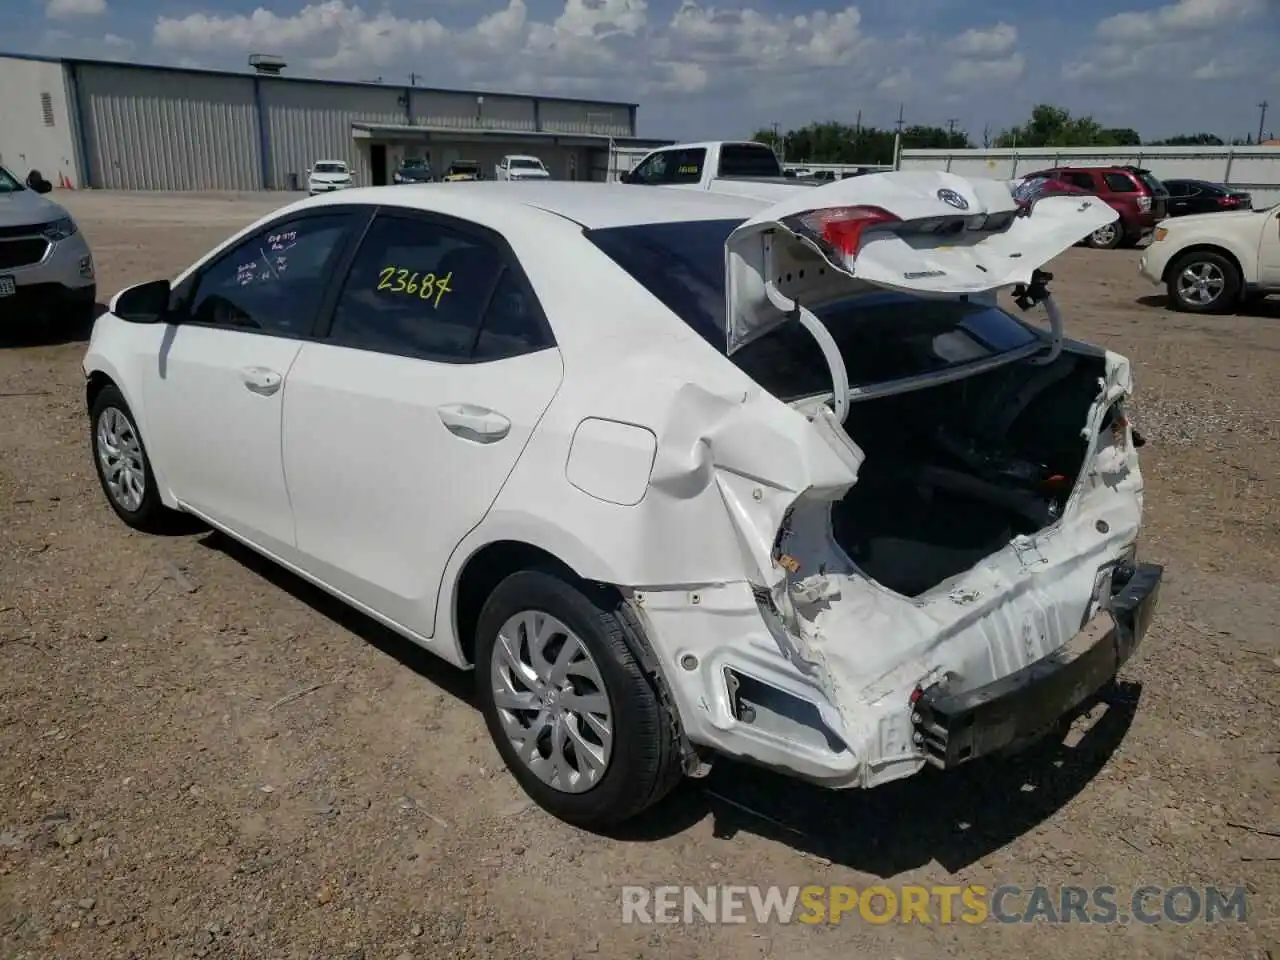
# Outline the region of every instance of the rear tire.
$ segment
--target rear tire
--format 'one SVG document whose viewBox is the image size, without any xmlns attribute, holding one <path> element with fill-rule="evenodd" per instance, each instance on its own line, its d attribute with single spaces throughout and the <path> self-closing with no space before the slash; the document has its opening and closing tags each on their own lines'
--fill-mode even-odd
<svg viewBox="0 0 1280 960">
<path fill-rule="evenodd" d="M 1086 242 L 1091 247 L 1095 249 L 1115 249 L 1122 243 L 1124 235 L 1121 224 L 1117 221 L 1102 226 L 1089 235 Z"/>
<path fill-rule="evenodd" d="M 1200 314 L 1222 314 L 1237 308 L 1241 297 L 1242 279 L 1238 268 L 1229 258 L 1211 251 L 1195 251 L 1181 256 L 1168 268 L 1166 285 L 1170 305 L 1177 311 Z"/>
<path fill-rule="evenodd" d="M 94 399 L 90 410 L 91 448 L 95 469 L 107 501 L 119 518 L 129 527 L 146 532 L 162 532 L 173 528 L 183 515 L 166 507 L 161 500 L 149 457 L 132 413 L 121 392 L 113 383 L 104 387 Z"/>
<path fill-rule="evenodd" d="M 671 717 L 659 696 L 655 680 L 638 663 L 627 638 L 640 642 L 612 591 L 577 582 L 545 570 L 523 570 L 510 575 L 495 588 L 480 614 L 476 634 L 477 695 L 490 733 L 506 765 L 529 796 L 545 810 L 570 824 L 600 828 L 630 819 L 663 798 L 681 778 L 678 744 Z"/>
</svg>

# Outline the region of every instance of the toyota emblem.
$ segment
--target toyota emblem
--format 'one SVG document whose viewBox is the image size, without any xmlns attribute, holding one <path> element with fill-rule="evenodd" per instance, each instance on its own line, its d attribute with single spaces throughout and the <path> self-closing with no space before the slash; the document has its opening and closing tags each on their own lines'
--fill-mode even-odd
<svg viewBox="0 0 1280 960">
<path fill-rule="evenodd" d="M 937 198 L 951 206 L 960 210 L 967 210 L 969 207 L 967 200 L 957 192 L 950 189 L 944 188 L 937 191 Z"/>
</svg>

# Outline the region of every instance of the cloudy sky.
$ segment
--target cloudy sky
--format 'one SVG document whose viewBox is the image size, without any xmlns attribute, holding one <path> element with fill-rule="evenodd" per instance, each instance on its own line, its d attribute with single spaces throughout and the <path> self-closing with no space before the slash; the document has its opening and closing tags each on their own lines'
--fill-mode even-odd
<svg viewBox="0 0 1280 960">
<path fill-rule="evenodd" d="M 1071 3 L 1048 0 L 863 0 L 862 5 L 806 0 L 447 0 L 281 0 L 269 8 L 244 0 L 13 0 L 5 14 L 0 49 L 242 70 L 249 52 L 279 53 L 289 60 L 288 74 L 405 82 L 415 72 L 421 84 L 639 101 L 641 135 L 708 138 L 742 136 L 776 121 L 785 129 L 816 118 L 851 121 L 860 108 L 864 123 L 889 126 L 903 103 L 907 122 L 943 125 L 952 117 L 978 140 L 985 124 L 995 129 L 1023 120 L 1034 103 L 1048 100 L 1093 116 L 1107 125 L 1134 127 L 1147 138 L 1206 129 L 1225 137 L 1257 130 L 1259 101 L 1271 99 L 1275 130 L 1280 131 L 1280 0 L 1075 0 Z"/>
</svg>

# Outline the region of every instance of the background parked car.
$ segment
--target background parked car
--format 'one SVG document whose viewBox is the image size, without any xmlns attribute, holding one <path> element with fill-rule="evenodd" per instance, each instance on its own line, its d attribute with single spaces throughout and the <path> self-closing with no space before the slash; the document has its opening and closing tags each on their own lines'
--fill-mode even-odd
<svg viewBox="0 0 1280 960">
<path fill-rule="evenodd" d="M 318 160 L 308 171 L 308 193 L 312 196 L 320 193 L 349 188 L 353 185 L 349 168 L 345 162 L 340 160 Z"/>
<path fill-rule="evenodd" d="M 34 170 L 29 173 L 25 183 L 0 166 L 0 321 L 23 318 L 32 312 L 71 322 L 87 322 L 93 318 L 96 300 L 94 262 L 88 245 L 73 219 L 63 207 L 43 196 L 52 190 L 52 184 Z"/>
<path fill-rule="evenodd" d="M 477 161 L 461 160 L 451 163 L 442 179 L 445 182 L 476 181 L 483 177 L 480 166 Z"/>
<path fill-rule="evenodd" d="M 1174 217 L 1192 214 L 1252 209 L 1252 198 L 1248 192 L 1233 190 L 1225 185 L 1196 179 L 1172 179 L 1163 182 L 1169 192 L 1168 215 Z"/>
<path fill-rule="evenodd" d="M 426 183 L 433 182 L 435 178 L 429 163 L 422 159 L 413 158 L 405 160 L 393 174 L 393 182 L 398 184 L 419 183 Z"/>
<path fill-rule="evenodd" d="M 1135 245 L 1154 231 L 1157 222 L 1168 215 L 1168 192 L 1164 184 L 1146 169 L 1133 166 L 1108 167 L 1058 167 L 1029 174 L 1027 179 L 1045 177 L 1063 181 L 1099 197 L 1119 212 L 1119 220 L 1098 229 L 1086 242 L 1089 246 L 1106 249 Z"/>
</svg>

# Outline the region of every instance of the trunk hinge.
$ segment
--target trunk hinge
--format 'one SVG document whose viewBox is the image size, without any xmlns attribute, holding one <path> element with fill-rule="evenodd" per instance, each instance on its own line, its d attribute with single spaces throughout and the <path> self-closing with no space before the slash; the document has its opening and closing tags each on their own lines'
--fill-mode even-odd
<svg viewBox="0 0 1280 960">
<path fill-rule="evenodd" d="M 1046 355 L 1033 358 L 1029 362 L 1035 365 L 1047 365 L 1057 359 L 1061 352 L 1064 344 L 1064 326 L 1061 314 L 1047 286 L 1054 276 L 1046 271 L 1037 269 L 1033 272 L 1030 284 L 1016 286 L 1012 294 L 1019 308 L 1025 311 L 1038 304 L 1043 304 L 1050 322 L 1050 350 Z"/>
<path fill-rule="evenodd" d="M 796 300 L 787 297 L 778 290 L 774 279 L 772 235 L 767 233 L 763 238 L 765 266 L 765 292 L 771 304 L 790 318 L 798 321 L 816 340 L 829 368 L 833 385 L 832 407 L 838 422 L 843 425 L 847 417 L 849 405 L 849 383 L 847 369 L 834 338 L 818 317 Z"/>
</svg>

